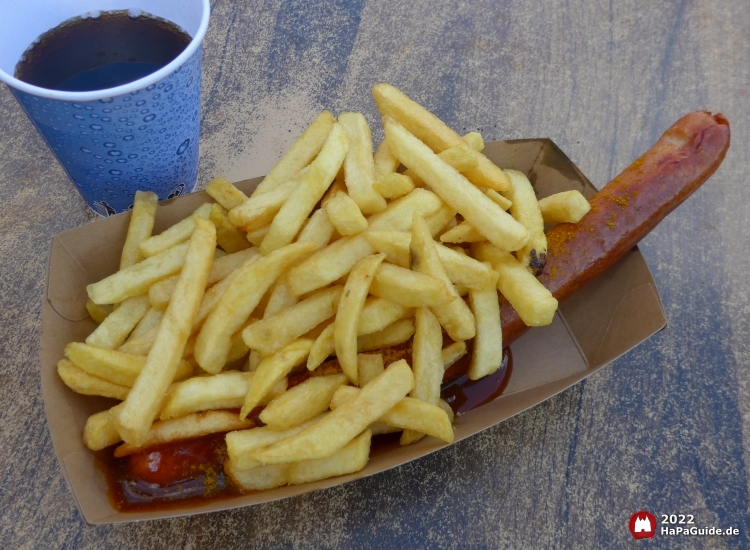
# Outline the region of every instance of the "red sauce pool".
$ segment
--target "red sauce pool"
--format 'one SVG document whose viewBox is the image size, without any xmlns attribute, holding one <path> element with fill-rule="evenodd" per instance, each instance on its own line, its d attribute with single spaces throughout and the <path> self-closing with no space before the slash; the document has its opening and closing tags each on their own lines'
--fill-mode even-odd
<svg viewBox="0 0 750 550">
<path fill-rule="evenodd" d="M 108 481 L 110 501 L 117 510 L 125 512 L 176 509 L 234 497 L 243 493 L 233 485 L 224 472 L 223 465 L 227 455 L 224 433 L 160 445 L 126 457 L 115 458 L 111 447 L 97 453 Z M 508 349 L 504 350 L 502 364 L 496 373 L 476 381 L 469 380 L 465 373 L 468 369 L 471 349 L 445 372 L 441 396 L 452 408 L 457 417 L 499 397 L 507 386 L 512 370 L 512 357 Z M 380 435 L 373 438 L 371 456 L 375 456 L 397 446 L 401 433 Z M 383 351 L 386 365 L 403 358 L 411 361 L 409 343 Z M 339 371 L 336 360 L 326 363 L 314 371 L 316 375 Z M 299 384 L 311 375 L 305 371 L 289 377 L 289 387 Z M 258 418 L 261 408 L 252 411 L 250 416 L 258 425 L 262 425 Z"/>
</svg>

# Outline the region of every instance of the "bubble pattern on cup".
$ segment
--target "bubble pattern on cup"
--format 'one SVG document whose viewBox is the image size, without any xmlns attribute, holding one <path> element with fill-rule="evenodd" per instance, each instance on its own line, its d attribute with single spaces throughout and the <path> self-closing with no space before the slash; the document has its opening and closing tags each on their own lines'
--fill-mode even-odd
<svg viewBox="0 0 750 550">
<path fill-rule="evenodd" d="M 136 190 L 154 191 L 161 201 L 193 190 L 197 180 L 200 115 L 201 60 L 202 48 L 198 49 L 179 69 L 160 81 L 138 91 L 104 99 L 84 102 L 67 102 L 39 97 L 16 90 L 11 90 L 45 139 L 90 207 L 103 217 L 131 209 Z"/>
</svg>

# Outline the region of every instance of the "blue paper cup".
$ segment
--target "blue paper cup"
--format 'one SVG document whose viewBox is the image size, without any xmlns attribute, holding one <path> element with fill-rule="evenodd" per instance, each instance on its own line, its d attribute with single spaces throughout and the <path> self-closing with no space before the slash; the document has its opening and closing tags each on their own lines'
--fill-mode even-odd
<svg viewBox="0 0 750 550">
<path fill-rule="evenodd" d="M 6 83 L 58 159 L 89 206 L 102 217 L 131 209 L 136 190 L 154 191 L 162 200 L 193 191 L 197 180 L 199 144 L 202 40 L 207 30 L 210 10 L 209 0 L 157 0 L 125 2 L 114 0 L 27 0 L 19 3 L 3 2 L 0 6 L 0 80 Z M 50 90 L 31 85 L 14 78 L 15 67 L 28 46 L 42 34 L 71 18 L 86 15 L 96 17 L 100 11 L 137 9 L 168 20 L 183 28 L 193 38 L 185 50 L 169 64 L 148 76 L 118 87 L 88 92 L 70 92 Z"/>
</svg>

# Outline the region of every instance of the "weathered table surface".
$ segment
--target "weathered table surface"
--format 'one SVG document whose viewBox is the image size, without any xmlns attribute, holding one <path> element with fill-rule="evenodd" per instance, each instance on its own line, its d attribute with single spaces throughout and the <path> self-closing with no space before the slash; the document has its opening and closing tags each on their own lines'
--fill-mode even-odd
<svg viewBox="0 0 750 550">
<path fill-rule="evenodd" d="M 566 2 L 534 0 L 489 2 L 301 1 L 252 2 L 216 0 L 205 46 L 200 185 L 221 173 L 234 180 L 264 173 L 276 159 L 257 154 L 256 144 L 272 140 L 279 155 L 320 109 L 361 111 L 380 128 L 369 88 L 380 80 L 396 84 L 460 131 L 478 130 L 488 139 L 552 137 L 598 187 L 605 183 L 653 143 L 678 116 L 699 109 L 723 112 L 732 124 L 733 144 L 717 175 L 643 241 L 641 248 L 658 282 L 670 328 L 566 392 L 501 425 L 411 464 L 346 486 L 257 507 L 195 517 L 116 526 L 87 527 L 77 511 L 54 455 L 43 412 L 39 373 L 40 319 L 46 261 L 52 235 L 94 219 L 5 86 L 0 89 L 0 434 L 5 459 L 0 462 L 0 544 L 3 548 L 328 547 L 382 548 L 401 547 L 658 547 L 662 548 L 749 547 L 750 531 L 747 464 L 750 454 L 750 309 L 747 166 L 750 137 L 750 11 L 746 2 Z M 630 514 L 643 507 L 655 513 L 695 514 L 696 526 L 740 527 L 740 537 L 666 538 L 636 543 L 625 528 Z"/>
</svg>

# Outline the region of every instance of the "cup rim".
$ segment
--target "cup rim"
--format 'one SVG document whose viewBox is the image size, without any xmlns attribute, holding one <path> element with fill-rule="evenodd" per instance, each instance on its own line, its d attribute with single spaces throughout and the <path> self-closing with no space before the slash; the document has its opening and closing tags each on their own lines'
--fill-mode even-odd
<svg viewBox="0 0 750 550">
<path fill-rule="evenodd" d="M 13 89 L 35 96 L 53 100 L 77 102 L 93 101 L 127 94 L 140 90 L 158 82 L 172 73 L 185 63 L 199 48 L 207 31 L 210 15 L 210 0 L 201 0 L 203 10 L 199 27 L 197 32 L 183 52 L 168 64 L 155 72 L 139 79 L 116 87 L 84 92 L 60 91 L 47 89 L 29 84 L 18 79 L 0 69 L 0 80 Z"/>
</svg>

